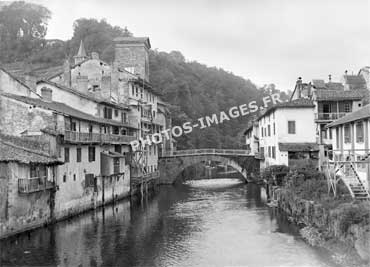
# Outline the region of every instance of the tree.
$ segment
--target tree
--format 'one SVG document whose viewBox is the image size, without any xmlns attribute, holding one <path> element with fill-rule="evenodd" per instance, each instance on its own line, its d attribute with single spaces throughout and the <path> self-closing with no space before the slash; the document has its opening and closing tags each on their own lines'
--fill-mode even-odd
<svg viewBox="0 0 370 267">
<path fill-rule="evenodd" d="M 8 62 L 26 58 L 30 55 L 41 49 L 45 44 L 44 40 L 47 30 L 47 23 L 52 13 L 46 8 L 40 5 L 18 1 L 2 7 L 0 11 L 0 61 L 4 62 Z"/>
</svg>

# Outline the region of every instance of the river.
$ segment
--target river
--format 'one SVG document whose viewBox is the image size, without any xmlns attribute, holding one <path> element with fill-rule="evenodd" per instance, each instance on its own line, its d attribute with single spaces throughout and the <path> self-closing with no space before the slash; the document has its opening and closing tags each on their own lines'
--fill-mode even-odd
<svg viewBox="0 0 370 267">
<path fill-rule="evenodd" d="M 283 266 L 306 267 L 337 266 L 330 255 L 305 243 L 299 235 L 295 226 L 288 221 L 285 216 L 274 209 L 266 207 L 264 197 L 259 187 L 251 184 L 247 185 L 233 179 L 216 179 L 191 181 L 181 185 L 161 187 L 158 192 L 142 200 L 132 201 L 127 200 L 105 208 L 90 212 L 54 225 L 4 240 L 0 242 L 0 266 L 161 266 L 203 266 L 231 266 L 262 267 Z"/>
</svg>

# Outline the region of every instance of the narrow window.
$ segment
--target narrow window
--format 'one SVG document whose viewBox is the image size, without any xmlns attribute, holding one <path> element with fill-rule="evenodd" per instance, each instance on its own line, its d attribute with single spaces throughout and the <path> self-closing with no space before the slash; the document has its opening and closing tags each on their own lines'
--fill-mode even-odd
<svg viewBox="0 0 370 267">
<path fill-rule="evenodd" d="M 356 142 L 358 143 L 362 143 L 364 140 L 364 135 L 363 122 L 360 122 L 356 123 Z"/>
<path fill-rule="evenodd" d="M 63 177 L 63 182 L 65 183 L 67 179 L 66 174 L 64 174 Z"/>
<path fill-rule="evenodd" d="M 69 148 L 65 148 L 64 151 L 64 160 L 65 162 L 69 162 Z"/>
<path fill-rule="evenodd" d="M 273 135 L 277 134 L 275 132 L 275 123 L 273 123 Z"/>
<path fill-rule="evenodd" d="M 296 132 L 296 128 L 295 121 L 288 121 L 288 134 L 295 134 Z"/>
<path fill-rule="evenodd" d="M 76 150 L 76 154 L 77 162 L 81 162 L 81 148 L 77 148 Z"/>
<path fill-rule="evenodd" d="M 76 181 L 76 174 L 73 175 L 73 180 Z"/>
<path fill-rule="evenodd" d="M 350 143 L 351 141 L 351 133 L 350 126 L 351 125 L 347 124 L 345 125 L 344 126 L 344 142 L 346 143 Z"/>
<path fill-rule="evenodd" d="M 114 109 L 114 116 L 117 117 L 119 116 L 119 111 L 116 109 Z"/>
<path fill-rule="evenodd" d="M 344 111 L 347 113 L 351 112 L 351 108 L 350 103 L 349 104 L 348 102 L 344 104 Z"/>
<path fill-rule="evenodd" d="M 271 136 L 271 128 L 269 124 L 268 127 L 268 136 Z"/>
<path fill-rule="evenodd" d="M 89 162 L 94 162 L 95 160 L 95 147 L 89 147 L 88 152 L 88 158 Z"/>
</svg>

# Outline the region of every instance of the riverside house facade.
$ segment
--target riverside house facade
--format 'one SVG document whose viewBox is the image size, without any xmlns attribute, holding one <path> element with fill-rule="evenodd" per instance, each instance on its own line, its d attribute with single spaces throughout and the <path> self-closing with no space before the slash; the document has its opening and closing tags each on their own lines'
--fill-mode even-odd
<svg viewBox="0 0 370 267">
<path fill-rule="evenodd" d="M 260 159 L 260 168 L 262 169 L 271 165 L 285 165 L 293 167 L 298 167 L 307 164 L 317 168 L 318 151 L 318 147 L 315 141 L 314 106 L 311 100 L 305 99 L 299 99 L 273 106 L 265 111 L 256 121 L 258 127 L 254 126 L 253 129 L 259 132 L 259 152 L 255 156 Z"/>
<path fill-rule="evenodd" d="M 140 155 L 131 153 L 130 142 L 166 128 L 171 123 L 167 106 L 160 98 L 160 94 L 149 84 L 149 55 L 150 43 L 148 38 L 123 37 L 115 40 L 115 59 L 112 65 L 100 60 L 97 52 L 87 56 L 82 42 L 72 65 L 68 60 L 62 66 L 45 69 L 38 69 L 25 72 L 4 68 L 0 68 L 0 119 L 1 131 L 4 136 L 16 136 L 27 140 L 46 141 L 50 147 L 48 155 L 63 163 L 56 167 L 53 185 L 53 194 L 52 220 L 58 220 L 127 196 L 136 192 L 144 185 L 154 184 L 158 177 L 158 156 L 161 151 L 169 151 L 172 147 L 171 142 L 158 145 L 146 145 L 139 151 Z M 12 194 L 17 195 L 19 191 L 12 191 Z"/>
<path fill-rule="evenodd" d="M 353 162 L 357 174 L 365 188 L 369 191 L 370 180 L 369 153 L 370 149 L 369 145 L 370 135 L 369 131 L 370 121 L 370 105 L 366 105 L 360 109 L 337 120 L 331 123 L 327 126 L 333 133 L 333 162 L 344 161 Z"/>
<path fill-rule="evenodd" d="M 300 99 L 308 99 L 313 101 L 314 106 L 314 110 L 316 130 L 315 129 L 316 142 L 320 147 L 320 166 L 327 160 L 332 149 L 332 131 L 326 127 L 327 124 L 361 108 L 367 101 L 368 91 L 363 85 L 350 75 L 345 74 L 342 79 L 343 83 L 331 81 L 331 77 L 329 75 L 329 81 L 319 80 L 315 79 L 308 83 L 304 83 L 300 77 L 297 81 L 295 88 L 291 96 L 291 100 Z"/>
<path fill-rule="evenodd" d="M 55 183 L 57 166 L 63 163 L 55 157 L 49 156 L 49 143 L 22 139 L 22 138 L 0 135 L 0 233 L 0 237 L 4 237 L 31 228 L 41 226 L 53 219 L 53 214 L 54 196 L 53 192 Z"/>
</svg>

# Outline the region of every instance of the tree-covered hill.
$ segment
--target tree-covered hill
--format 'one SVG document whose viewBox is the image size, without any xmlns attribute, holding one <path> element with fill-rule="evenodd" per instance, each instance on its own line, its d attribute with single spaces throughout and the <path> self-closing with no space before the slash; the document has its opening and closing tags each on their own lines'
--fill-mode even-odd
<svg viewBox="0 0 370 267">
<path fill-rule="evenodd" d="M 99 53 L 102 59 L 109 63 L 113 62 L 114 54 L 113 39 L 118 36 L 126 35 L 133 35 L 128 30 L 108 24 L 105 20 L 88 19 L 84 18 L 76 20 L 73 25 L 74 33 L 70 40 L 65 41 L 57 40 L 46 40 L 47 23 L 51 13 L 48 9 L 40 5 L 22 2 L 14 2 L 9 5 L 0 7 L 0 64 L 12 63 L 16 65 L 23 65 L 30 69 L 61 65 L 66 58 L 72 58 L 77 52 L 80 41 L 83 40 L 87 51 L 90 52 L 94 51 Z M 219 68 L 206 66 L 197 62 L 188 62 L 180 52 L 174 51 L 168 53 L 155 50 L 150 53 L 150 81 L 156 89 L 163 94 L 163 99 L 170 104 L 173 120 L 173 125 L 179 125 L 187 121 L 194 121 L 201 117 L 225 111 L 234 106 L 247 103 L 253 100 L 259 100 L 266 94 L 277 91 L 273 85 L 258 88 L 250 81 Z M 244 117 L 225 122 L 221 124 L 193 132 L 178 139 L 178 148 L 227 147 L 239 147 L 243 130 L 247 127 L 248 118 Z"/>
</svg>

